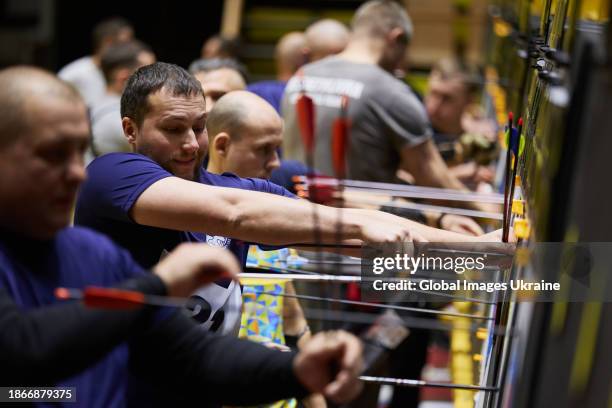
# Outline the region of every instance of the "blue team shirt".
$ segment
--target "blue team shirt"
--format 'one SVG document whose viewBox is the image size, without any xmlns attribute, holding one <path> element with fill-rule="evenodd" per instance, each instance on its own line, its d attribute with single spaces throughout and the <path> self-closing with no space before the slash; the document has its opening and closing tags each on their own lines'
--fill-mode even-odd
<svg viewBox="0 0 612 408">
<path fill-rule="evenodd" d="M 139 276 L 145 272 L 131 257 L 128 252 L 119 248 L 106 237 L 84 228 L 75 227 L 61 230 L 53 240 L 42 241 L 23 238 L 4 232 L 0 238 L 0 284 L 23 310 L 30 310 L 57 303 L 54 294 L 55 287 L 82 288 L 89 285 L 108 287 L 115 285 L 121 281 Z M 125 406 L 128 381 L 128 343 L 122 343 L 109 353 L 96 364 L 77 375 L 56 384 L 57 386 L 76 387 L 76 403 L 66 403 L 71 407 L 118 407 Z M 41 403 L 36 406 L 48 406 Z"/>
<path fill-rule="evenodd" d="M 295 186 L 294 176 L 305 176 L 314 172 L 309 170 L 308 167 L 299 161 L 293 160 L 282 160 L 280 166 L 271 173 L 270 181 L 285 188 L 293 193 L 297 193 Z"/>
<path fill-rule="evenodd" d="M 161 228 L 139 225 L 130 218 L 129 212 L 141 193 L 157 181 L 174 176 L 148 157 L 134 153 L 111 153 L 95 159 L 87 168 L 88 176 L 80 191 L 75 212 L 75 224 L 87 226 L 107 234 L 121 246 L 128 249 L 136 260 L 146 268 L 153 266 L 165 252 L 169 252 L 182 242 L 207 242 L 213 245 L 226 247 L 235 254 L 244 267 L 248 251 L 248 244 L 240 241 L 224 237 L 210 236 L 200 232 L 179 231 Z M 295 196 L 281 187 L 263 179 L 240 178 L 232 174 L 215 175 L 202 168 L 197 181 L 203 184 L 264 192 L 294 198 Z"/>
<path fill-rule="evenodd" d="M 259 96 L 272 105 L 277 112 L 281 115 L 281 105 L 282 99 L 287 82 L 286 81 L 270 80 L 252 83 L 247 86 L 247 90 Z"/>
</svg>

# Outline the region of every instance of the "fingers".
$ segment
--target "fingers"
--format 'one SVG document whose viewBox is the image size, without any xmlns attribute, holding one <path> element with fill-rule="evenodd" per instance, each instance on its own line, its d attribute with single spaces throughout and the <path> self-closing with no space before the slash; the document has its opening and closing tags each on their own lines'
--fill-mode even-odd
<svg viewBox="0 0 612 408">
<path fill-rule="evenodd" d="M 481 240 L 484 242 L 502 242 L 503 229 L 499 229 L 494 231 L 487 234 L 485 234 L 481 236 Z"/>
<path fill-rule="evenodd" d="M 294 361 L 295 374 L 305 387 L 314 392 L 320 392 L 333 401 L 339 403 L 347 402 L 357 396 L 361 390 L 362 385 L 358 378 L 363 369 L 362 350 L 361 342 L 355 336 L 343 331 L 330 331 L 316 334 L 311 340 L 306 343 Z"/>
<path fill-rule="evenodd" d="M 285 345 L 280 344 L 276 343 L 269 341 L 271 342 L 266 342 L 260 343 L 263 345 L 268 348 L 277 350 L 283 352 L 287 352 L 291 351 L 291 349 Z"/>
<path fill-rule="evenodd" d="M 304 399 L 301 401 L 305 408 L 326 408 L 327 404 L 324 398 L 321 394 L 313 394 L 308 397 Z"/>
<path fill-rule="evenodd" d="M 340 372 L 333 383 L 328 384 L 323 393 L 329 399 L 338 404 L 342 404 L 351 401 L 359 395 L 363 387 L 362 382 L 356 377 L 351 377 L 347 372 Z"/>
<path fill-rule="evenodd" d="M 341 351 L 338 356 L 340 369 L 332 382 L 327 385 L 324 390 L 324 394 L 333 401 L 337 403 L 343 403 L 349 401 L 354 398 L 361 392 L 362 384 L 358 378 L 363 369 L 362 350 L 361 342 L 355 337 L 343 331 L 335 332 L 336 340 L 341 347 Z"/>
<path fill-rule="evenodd" d="M 235 257 L 228 251 L 222 248 L 214 247 L 201 243 L 182 243 L 156 265 L 153 270 L 164 282 L 168 290 L 168 294 L 172 296 L 187 296 L 205 284 L 215 281 L 222 277 L 236 278 L 239 271 L 239 265 Z"/>
<path fill-rule="evenodd" d="M 217 278 L 213 279 L 214 281 L 218 278 L 224 278 L 237 279 L 238 274 L 240 271 L 240 267 L 234 255 L 226 249 L 214 247 L 206 245 L 206 253 L 202 252 L 203 262 L 203 271 L 210 275 L 214 275 L 218 273 Z"/>
<path fill-rule="evenodd" d="M 177 256 L 187 270 L 191 266 L 194 277 L 200 286 L 222 278 L 236 279 L 240 269 L 239 265 L 234 255 L 224 248 L 212 246 L 202 243 L 183 243 L 172 252 L 177 252 Z"/>
<path fill-rule="evenodd" d="M 422 235 L 416 232 L 414 232 L 413 235 L 413 242 L 420 243 L 426 243 L 430 241 Z"/>
<path fill-rule="evenodd" d="M 338 331 L 339 340 L 345 344 L 341 367 L 350 372 L 350 374 L 356 377 L 363 371 L 363 361 L 362 359 L 363 349 L 362 343 L 354 336 L 344 331 Z"/>
<path fill-rule="evenodd" d="M 468 217 L 446 214 L 442 219 L 442 225 L 444 229 L 455 232 L 470 235 L 479 236 L 485 233 L 480 226 L 472 219 Z"/>
<path fill-rule="evenodd" d="M 461 226 L 464 228 L 465 233 L 475 236 L 479 236 L 483 234 L 484 232 L 480 226 L 474 222 L 467 222 Z"/>
</svg>

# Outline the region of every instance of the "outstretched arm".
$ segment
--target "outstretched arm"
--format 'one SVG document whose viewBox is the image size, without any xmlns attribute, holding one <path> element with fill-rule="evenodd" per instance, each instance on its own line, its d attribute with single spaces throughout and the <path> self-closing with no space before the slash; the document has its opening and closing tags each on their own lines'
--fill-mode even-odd
<svg viewBox="0 0 612 408">
<path fill-rule="evenodd" d="M 380 220 L 381 222 L 396 223 L 404 226 L 412 231 L 414 237 L 418 236 L 417 241 L 442 242 L 482 242 L 482 238 L 470 235 L 462 234 L 441 229 L 430 227 L 424 224 L 390 214 L 382 211 L 358 209 L 348 209 L 355 216 L 366 217 L 372 219 Z"/>
<path fill-rule="evenodd" d="M 284 245 L 294 243 L 336 243 L 339 237 L 343 240 L 358 239 L 369 242 L 390 242 L 411 240 L 411 232 L 407 226 L 391 224 L 381 219 L 374 220 L 365 218 L 360 214 L 345 213 L 339 218 L 338 209 L 266 193 L 211 186 L 184 180 L 174 177 L 169 177 L 160 180 L 148 187 L 139 197 L 131 209 L 130 216 L 139 224 L 178 230 L 197 231 L 226 236 L 252 242 L 274 245 Z M 341 229 L 337 223 L 337 219 L 341 220 Z"/>
<path fill-rule="evenodd" d="M 446 165 L 432 141 L 429 140 L 415 146 L 404 147 L 401 151 L 401 161 L 400 168 L 408 172 L 413 175 L 418 185 L 462 190 L 467 189 L 463 183 L 456 178 Z M 484 211 L 490 211 L 492 207 L 481 203 L 468 203 L 469 207 L 475 210 Z M 449 202 L 448 205 L 454 206 L 457 203 Z"/>
<path fill-rule="evenodd" d="M 26 312 L 17 306 L 6 292 L 0 288 L 0 366 L 0 382 L 4 384 L 24 385 L 49 385 L 68 377 L 74 375 L 97 362 L 116 346 L 149 323 L 154 309 L 146 308 L 130 311 L 108 311 L 89 309 L 79 303 L 58 304 Z M 157 276 L 150 274 L 126 283 L 123 287 L 148 293 L 161 295 L 165 294 L 166 288 Z"/>
</svg>

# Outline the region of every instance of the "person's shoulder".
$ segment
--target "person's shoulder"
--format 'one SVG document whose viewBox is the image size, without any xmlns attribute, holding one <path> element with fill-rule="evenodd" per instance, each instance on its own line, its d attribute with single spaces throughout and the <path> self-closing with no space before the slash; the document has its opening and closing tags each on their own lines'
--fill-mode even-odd
<svg viewBox="0 0 612 408">
<path fill-rule="evenodd" d="M 137 153 L 119 152 L 114 152 L 99 156 L 92 161 L 88 167 L 88 171 L 99 171 L 102 169 L 107 169 L 128 164 L 148 166 L 161 169 L 161 166 L 153 160 L 146 156 Z"/>
<path fill-rule="evenodd" d="M 173 175 L 164 169 L 155 161 L 143 155 L 137 153 L 115 152 L 100 155 L 87 166 L 87 177 L 81 188 L 81 195 L 85 192 L 96 195 L 103 191 L 108 192 L 127 191 L 137 187 L 141 188 L 144 184 L 149 185 L 153 182 Z"/>
<path fill-rule="evenodd" d="M 102 117 L 106 116 L 110 114 L 116 115 L 115 120 L 120 123 L 120 103 L 121 97 L 118 95 L 106 93 L 105 95 L 93 103 L 90 110 L 90 116 L 92 121 L 94 122 Z"/>
<path fill-rule="evenodd" d="M 255 191 L 268 193 L 282 196 L 293 197 L 293 194 L 286 190 L 285 188 L 265 179 L 255 178 L 247 178 L 241 179 L 243 185 L 247 185 L 249 189 Z"/>
<path fill-rule="evenodd" d="M 209 172 L 206 170 L 201 171 L 200 183 L 223 187 L 227 187 L 258 191 L 265 189 L 258 181 L 264 181 L 259 179 L 247 178 L 242 178 L 231 172 L 225 172 L 221 174 L 217 174 Z"/>
<path fill-rule="evenodd" d="M 108 283 L 112 281 L 121 280 L 142 272 L 142 270 L 134 261 L 128 251 L 118 245 L 109 237 L 101 233 L 89 228 L 81 226 L 71 226 L 63 229 L 56 235 L 56 243 L 60 256 L 76 258 L 79 264 L 91 265 L 87 271 L 79 271 L 82 273 L 86 273 L 90 276 L 97 276 Z"/>
<path fill-rule="evenodd" d="M 203 168 L 202 168 L 200 172 L 200 177 L 198 181 L 202 184 L 223 187 L 227 187 L 242 188 L 241 183 L 242 179 L 233 173 L 227 172 L 220 174 L 213 173 Z"/>
<path fill-rule="evenodd" d="M 366 64 L 370 66 L 365 74 L 367 77 L 367 83 L 364 89 L 368 96 L 368 99 L 379 104 L 388 109 L 395 107 L 402 109 L 406 108 L 410 108 L 421 111 L 422 104 L 412 89 L 407 83 L 391 74 L 375 64 Z"/>
<path fill-rule="evenodd" d="M 62 79 L 83 73 L 91 70 L 96 68 L 91 56 L 85 56 L 80 58 L 69 63 L 59 70 L 58 75 Z"/>
<path fill-rule="evenodd" d="M 286 81 L 274 80 L 263 80 L 261 81 L 254 82 L 247 85 L 247 90 L 255 93 L 258 91 L 272 89 L 284 88 L 286 85 Z"/>
<path fill-rule="evenodd" d="M 118 247 L 114 244 L 112 240 L 105 235 L 87 227 L 79 226 L 72 226 L 61 229 L 56 236 L 56 240 L 60 248 L 69 246 L 79 248 L 80 253 L 91 252 L 97 252 L 116 251 Z"/>
<path fill-rule="evenodd" d="M 233 173 L 227 172 L 220 174 L 215 174 L 204 170 L 201 172 L 200 183 L 223 187 L 237 188 L 239 189 L 263 192 L 281 195 L 286 195 L 282 192 L 285 189 L 265 179 L 253 178 L 242 178 Z"/>
<path fill-rule="evenodd" d="M 347 62 L 335 55 L 331 55 L 316 61 L 305 64 L 302 68 L 305 73 L 310 70 L 317 69 L 323 67 L 334 66 L 341 65 Z"/>
</svg>

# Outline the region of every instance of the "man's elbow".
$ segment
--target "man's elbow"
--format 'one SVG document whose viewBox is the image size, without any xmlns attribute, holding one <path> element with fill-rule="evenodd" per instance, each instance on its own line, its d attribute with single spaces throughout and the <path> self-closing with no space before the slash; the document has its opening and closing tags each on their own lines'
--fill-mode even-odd
<svg viewBox="0 0 612 408">
<path fill-rule="evenodd" d="M 227 205 L 225 213 L 225 223 L 230 230 L 231 231 L 241 231 L 246 224 L 248 219 L 247 214 L 245 210 L 242 205 L 231 203 Z"/>
</svg>

